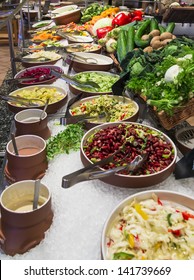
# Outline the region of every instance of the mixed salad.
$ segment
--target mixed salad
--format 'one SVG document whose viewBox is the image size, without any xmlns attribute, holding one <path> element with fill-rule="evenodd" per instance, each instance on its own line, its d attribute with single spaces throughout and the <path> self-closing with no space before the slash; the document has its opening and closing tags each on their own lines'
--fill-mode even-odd
<svg viewBox="0 0 194 280">
<path fill-rule="evenodd" d="M 134 199 L 132 202 L 125 206 L 115 219 L 107 234 L 107 241 L 106 246 L 108 259 L 119 260 L 128 260 L 132 259 L 145 260 L 183 260 L 194 259 L 194 213 L 180 205 L 168 201 L 161 201 L 154 193 L 151 198 L 139 202 Z"/>
<path fill-rule="evenodd" d="M 103 121 L 108 122 L 113 122 L 118 121 L 129 118 L 134 115 L 137 111 L 137 107 L 134 102 L 130 101 L 129 99 L 127 100 L 124 98 L 118 98 L 106 95 L 100 95 L 102 96 L 85 101 L 81 102 L 78 106 L 74 106 L 74 107 L 70 109 L 71 114 L 74 115 L 88 114 L 91 116 L 96 116 L 101 113 L 105 111 L 105 119 L 103 119 Z M 96 122 L 98 121 L 94 119 L 92 122 Z"/>
</svg>

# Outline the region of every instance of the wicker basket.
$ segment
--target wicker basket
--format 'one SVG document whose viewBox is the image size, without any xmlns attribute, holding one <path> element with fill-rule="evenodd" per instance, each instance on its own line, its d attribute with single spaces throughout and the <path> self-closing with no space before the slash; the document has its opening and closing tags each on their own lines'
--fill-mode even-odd
<svg viewBox="0 0 194 280">
<path fill-rule="evenodd" d="M 183 106 L 176 108 L 173 110 L 173 114 L 171 115 L 170 115 L 163 111 L 157 112 L 156 108 L 151 106 L 149 106 L 149 108 L 156 119 L 166 130 L 170 130 L 171 129 L 180 123 L 188 119 L 189 117 L 194 116 L 194 98 L 192 98 L 188 103 Z M 141 100 L 142 98 L 146 103 L 146 98 L 143 96 L 141 96 Z"/>
</svg>

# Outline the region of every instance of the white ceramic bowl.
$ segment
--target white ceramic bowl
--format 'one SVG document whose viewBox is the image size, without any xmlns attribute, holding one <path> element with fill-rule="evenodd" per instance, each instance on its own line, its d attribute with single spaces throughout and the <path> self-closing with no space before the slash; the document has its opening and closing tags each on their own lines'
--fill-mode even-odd
<svg viewBox="0 0 194 280">
<path fill-rule="evenodd" d="M 109 71 L 113 66 L 113 61 L 110 57 L 100 54 L 90 53 L 76 52 L 74 53 L 75 57 L 73 58 L 73 62 L 72 66 L 75 72 L 92 71 L 96 71 L 94 70 L 101 71 Z M 67 58 L 67 64 L 68 62 L 68 56 Z"/>
<path fill-rule="evenodd" d="M 157 195 L 161 202 L 169 203 L 173 205 L 177 206 L 177 204 L 182 207 L 181 208 L 185 209 L 184 208 L 194 211 L 194 199 L 191 197 L 177 192 L 158 190 L 150 190 L 148 191 L 140 192 L 132 195 L 128 197 L 116 206 L 110 214 L 107 219 L 104 226 L 102 234 L 101 245 L 102 258 L 106 260 L 110 259 L 108 256 L 108 250 L 107 242 L 109 242 L 109 238 L 108 238 L 110 230 L 112 227 L 115 220 L 121 212 L 126 205 L 130 205 L 131 202 L 135 199 L 138 203 L 144 200 L 151 199 L 153 194 Z"/>
</svg>

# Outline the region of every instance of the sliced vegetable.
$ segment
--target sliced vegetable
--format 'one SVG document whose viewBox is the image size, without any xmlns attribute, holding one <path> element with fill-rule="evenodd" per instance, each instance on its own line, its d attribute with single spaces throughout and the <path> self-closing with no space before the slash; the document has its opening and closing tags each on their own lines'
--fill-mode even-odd
<svg viewBox="0 0 194 280">
<path fill-rule="evenodd" d="M 148 218 L 148 215 L 142 210 L 141 205 L 136 203 L 134 207 L 136 211 L 140 216 L 141 214 L 141 217 L 145 220 L 149 219 Z"/>
<path fill-rule="evenodd" d="M 129 254 L 124 252 L 120 252 L 118 253 L 114 253 L 113 258 L 113 260 L 130 260 L 134 258 L 134 255 L 133 254 Z"/>
<path fill-rule="evenodd" d="M 172 213 L 170 213 L 167 215 L 167 219 L 169 226 L 173 226 L 172 225 L 171 219 Z"/>
<path fill-rule="evenodd" d="M 107 27 L 99 28 L 96 30 L 98 39 L 104 38 L 108 32 L 112 30 L 114 28 L 110 26 L 105 26 Z"/>
<path fill-rule="evenodd" d="M 107 17 L 108 18 L 103 18 L 99 19 L 94 25 L 93 28 L 94 29 L 92 30 L 95 37 L 97 34 L 97 29 L 100 28 L 106 27 L 108 26 L 112 26 L 112 19 Z"/>
<path fill-rule="evenodd" d="M 190 218 L 194 219 L 194 215 L 191 214 L 187 212 L 182 212 L 182 215 L 184 220 L 188 220 Z"/>
</svg>

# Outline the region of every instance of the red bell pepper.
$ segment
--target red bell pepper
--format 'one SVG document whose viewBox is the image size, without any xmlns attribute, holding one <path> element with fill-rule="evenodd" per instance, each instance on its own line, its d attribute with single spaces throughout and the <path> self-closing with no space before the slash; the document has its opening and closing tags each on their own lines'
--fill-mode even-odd
<svg viewBox="0 0 194 280">
<path fill-rule="evenodd" d="M 143 19 L 142 16 L 135 16 L 133 17 L 132 18 L 132 22 L 135 21 L 141 21 Z"/>
<path fill-rule="evenodd" d="M 105 37 L 107 33 L 113 29 L 114 28 L 110 26 L 106 26 L 106 27 L 99 28 L 96 30 L 98 39 L 104 38 Z"/>
<path fill-rule="evenodd" d="M 122 13 L 122 12 L 120 13 L 113 19 L 112 24 L 113 27 L 125 25 L 131 22 L 131 16 L 130 12 L 129 14 Z"/>
<path fill-rule="evenodd" d="M 134 17 L 137 16 L 141 16 L 141 18 L 143 14 L 142 11 L 138 10 L 134 10 L 132 13 L 133 18 Z"/>
<path fill-rule="evenodd" d="M 191 214 L 186 212 L 182 212 L 182 215 L 184 220 L 188 220 L 190 218 L 194 218 L 194 215 Z"/>
</svg>

